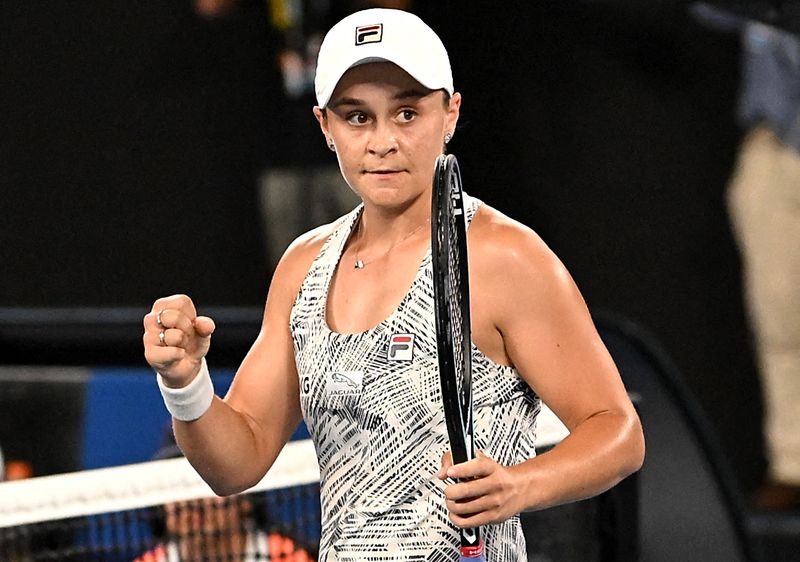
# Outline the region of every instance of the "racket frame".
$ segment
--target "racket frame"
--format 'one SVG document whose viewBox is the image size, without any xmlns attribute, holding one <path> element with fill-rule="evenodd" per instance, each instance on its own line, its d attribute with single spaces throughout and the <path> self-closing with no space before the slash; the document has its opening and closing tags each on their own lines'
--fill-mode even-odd
<svg viewBox="0 0 800 562">
<path fill-rule="evenodd" d="M 450 445 L 454 465 L 474 459 L 472 386 L 470 298 L 465 205 L 459 166 L 455 156 L 442 154 L 437 159 L 433 178 L 431 232 L 431 249 L 433 269 L 434 301 L 438 357 L 443 404 Z M 480 527 L 470 529 L 460 529 L 461 561 L 485 561 Z M 461 342 L 454 342 L 454 321 L 450 306 L 459 306 L 461 315 Z M 460 295 L 455 295 L 447 277 L 458 275 Z M 454 267 L 449 258 L 453 249 L 458 257 L 458 264 Z M 460 350 L 463 366 L 459 374 L 456 355 Z M 455 241 L 447 235 L 452 223 Z"/>
</svg>

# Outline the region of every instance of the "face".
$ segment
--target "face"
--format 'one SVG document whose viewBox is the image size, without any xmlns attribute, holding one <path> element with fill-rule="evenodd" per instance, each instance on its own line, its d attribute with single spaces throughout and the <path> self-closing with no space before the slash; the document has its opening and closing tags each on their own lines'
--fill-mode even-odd
<svg viewBox="0 0 800 562">
<path fill-rule="evenodd" d="M 238 560 L 245 547 L 245 521 L 251 511 L 250 503 L 238 496 L 225 498 L 214 497 L 166 505 L 166 529 L 169 536 L 176 540 L 181 556 L 180 560 L 193 561 Z"/>
<path fill-rule="evenodd" d="M 324 113 L 317 107 L 314 112 L 326 137 L 333 141 L 342 173 L 350 186 L 367 203 L 384 206 L 402 205 L 430 191 L 435 160 L 442 153 L 445 135 L 455 129 L 460 107 L 460 94 L 456 93 L 445 103 L 446 95 L 442 90 L 430 91 L 393 63 L 380 62 L 361 65 L 349 70 L 339 82 Z"/>
</svg>

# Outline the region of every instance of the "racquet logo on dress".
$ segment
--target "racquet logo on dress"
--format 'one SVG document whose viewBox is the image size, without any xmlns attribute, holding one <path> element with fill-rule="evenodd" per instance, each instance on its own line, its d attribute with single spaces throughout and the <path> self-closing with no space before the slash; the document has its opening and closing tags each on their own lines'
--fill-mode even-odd
<svg viewBox="0 0 800 562">
<path fill-rule="evenodd" d="M 390 344 L 388 350 L 388 355 L 387 359 L 390 361 L 409 361 L 413 360 L 414 334 L 393 334 L 390 340 Z"/>
<path fill-rule="evenodd" d="M 372 25 L 360 26 L 356 28 L 355 39 L 355 46 L 371 43 L 382 42 L 382 32 L 383 28 L 382 24 L 374 24 Z"/>
</svg>

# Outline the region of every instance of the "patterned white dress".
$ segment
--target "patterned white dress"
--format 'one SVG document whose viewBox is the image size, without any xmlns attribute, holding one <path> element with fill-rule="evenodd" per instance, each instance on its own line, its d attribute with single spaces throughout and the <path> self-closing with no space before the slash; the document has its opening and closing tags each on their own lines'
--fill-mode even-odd
<svg viewBox="0 0 800 562">
<path fill-rule="evenodd" d="M 409 290 L 398 307 L 383 322 L 365 332 L 348 335 L 336 333 L 327 326 L 325 311 L 329 286 L 345 244 L 361 212 L 361 206 L 344 217 L 311 266 L 291 312 L 291 327 L 299 376 L 303 416 L 315 444 L 320 466 L 322 529 L 319 561 L 457 561 L 458 532 L 447 516 L 442 492 L 446 484 L 436 477 L 442 454 L 448 450 L 447 432 L 442 409 L 435 334 L 431 256 L 428 251 Z M 503 465 L 515 464 L 534 456 L 536 421 L 541 402 L 513 368 L 496 364 L 472 345 L 475 445 Z M 484 528 L 487 562 L 526 561 L 525 543 L 518 517 Z M 481 201 L 467 197 L 467 221 L 471 220 Z"/>
</svg>

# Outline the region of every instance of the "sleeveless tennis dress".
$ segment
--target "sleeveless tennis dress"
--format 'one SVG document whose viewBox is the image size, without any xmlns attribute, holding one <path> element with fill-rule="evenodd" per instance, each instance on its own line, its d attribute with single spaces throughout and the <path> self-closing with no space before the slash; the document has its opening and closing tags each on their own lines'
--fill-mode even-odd
<svg viewBox="0 0 800 562">
<path fill-rule="evenodd" d="M 436 478 L 442 456 L 449 448 L 441 398 L 435 331 L 431 255 L 429 249 L 410 288 L 398 307 L 382 323 L 364 332 L 348 335 L 333 332 L 326 323 L 326 305 L 329 286 L 346 242 L 362 210 L 361 205 L 342 219 L 309 269 L 292 310 L 290 322 L 300 382 L 300 397 L 304 419 L 313 439 L 320 464 L 322 529 L 319 562 L 384 561 L 458 561 L 458 531 L 448 518 L 443 492 L 447 483 Z M 534 456 L 535 426 L 541 402 L 513 368 L 494 363 L 472 345 L 475 445 L 503 465 L 515 464 Z M 487 562 L 518 562 L 528 560 L 518 516 L 502 523 L 483 527 Z M 467 197 L 467 221 L 471 221 L 481 201 Z"/>
</svg>

